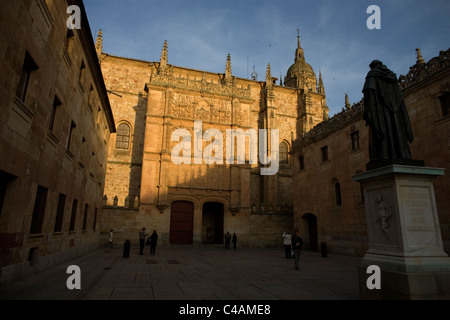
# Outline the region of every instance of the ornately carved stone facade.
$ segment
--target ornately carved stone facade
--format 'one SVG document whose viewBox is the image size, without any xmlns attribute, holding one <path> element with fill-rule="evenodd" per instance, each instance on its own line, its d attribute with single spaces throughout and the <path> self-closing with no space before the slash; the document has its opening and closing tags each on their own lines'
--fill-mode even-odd
<svg viewBox="0 0 450 320">
<path fill-rule="evenodd" d="M 295 224 L 304 236 L 307 247 L 317 250 L 320 242 L 326 242 L 329 252 L 357 255 L 363 255 L 367 249 L 367 230 L 363 195 L 359 183 L 352 181 L 352 176 L 357 173 L 366 171 L 365 164 L 369 162 L 368 145 L 368 130 L 362 118 L 364 105 L 360 102 L 352 106 L 347 104 L 343 111 L 332 118 L 318 125 L 303 137 L 294 142 L 292 154 L 293 192 L 297 195 L 294 199 L 294 216 Z M 427 167 L 446 168 L 445 175 L 434 180 L 436 200 L 445 252 L 450 252 L 450 99 L 450 50 L 440 52 L 439 56 L 432 59 L 427 63 L 422 59 L 419 49 L 417 62 L 406 76 L 400 76 L 399 80 L 409 113 L 414 135 L 414 141 L 411 145 L 411 151 L 414 159 L 424 160 Z"/>
<path fill-rule="evenodd" d="M 160 62 L 148 62 L 118 57 L 103 53 L 100 58 L 105 81 L 110 92 L 110 99 L 119 132 L 111 137 L 102 222 L 105 233 L 110 228 L 115 229 L 117 239 L 130 239 L 136 242 L 138 231 L 143 227 L 157 230 L 163 244 L 192 243 L 222 243 L 224 232 L 237 233 L 240 245 L 263 246 L 280 245 L 282 231 L 292 228 L 293 201 L 289 152 L 293 141 L 328 117 L 324 87 L 320 76 L 319 82 L 311 67 L 305 61 L 299 38 L 295 60 L 285 79 L 286 86 L 277 85 L 268 65 L 265 82 L 238 78 L 232 75 L 231 56 L 226 58 L 224 75 L 170 65 L 168 59 L 168 46 L 165 42 Z M 226 130 L 279 130 L 280 166 L 278 173 L 272 176 L 261 175 L 261 164 L 250 164 L 248 146 L 246 150 L 245 164 L 219 164 L 209 165 L 195 157 L 195 139 L 204 137 L 199 152 L 206 151 L 212 140 L 206 142 L 205 132 L 210 129 L 220 130 L 216 142 L 222 139 L 221 147 L 225 158 L 227 146 Z M 191 164 L 175 164 L 170 156 L 180 140 L 172 141 L 172 134 L 179 129 L 186 130 L 191 140 L 189 144 Z M 194 121 L 201 121 L 201 129 L 196 130 Z M 98 50 L 101 54 L 101 36 L 98 37 Z"/>
<path fill-rule="evenodd" d="M 99 238 L 99 218 L 101 211 L 108 147 L 111 132 L 115 132 L 115 125 L 93 40 L 82 1 L 72 0 L 68 1 L 21 0 L 17 1 L 3 1 L 0 13 L 0 217 L 0 284 L 16 280 L 98 248 Z M 67 28 L 67 9 L 69 5 L 78 5 L 82 10 L 82 30 Z"/>
</svg>

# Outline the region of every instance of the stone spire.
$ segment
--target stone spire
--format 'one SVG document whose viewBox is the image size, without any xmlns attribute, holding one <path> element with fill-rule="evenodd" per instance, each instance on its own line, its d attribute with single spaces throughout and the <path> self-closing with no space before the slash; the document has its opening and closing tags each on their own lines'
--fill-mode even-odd
<svg viewBox="0 0 450 320">
<path fill-rule="evenodd" d="M 317 88 L 318 93 L 325 95 L 325 91 L 323 82 L 322 78 L 321 71 L 319 71 L 319 79 L 318 90 Z"/>
<path fill-rule="evenodd" d="M 421 53 L 421 49 L 419 48 L 416 49 L 417 55 L 417 64 L 418 64 L 421 63 L 419 64 L 425 63 L 425 61 L 422 56 Z"/>
<path fill-rule="evenodd" d="M 251 79 L 255 81 L 256 81 L 258 77 L 258 73 L 256 72 L 255 65 L 253 67 L 253 72 L 251 74 Z"/>
<path fill-rule="evenodd" d="M 351 106 L 349 100 L 348 94 L 346 92 L 345 97 L 345 109 L 348 110 L 352 107 Z"/>
<path fill-rule="evenodd" d="M 96 49 L 97 55 L 99 59 L 100 60 L 102 52 L 103 52 L 103 42 L 102 35 L 103 37 L 102 29 L 100 29 L 97 36 L 95 45 Z"/>
<path fill-rule="evenodd" d="M 300 39 L 300 32 L 298 28 L 297 31 L 297 35 L 298 43 L 295 55 L 296 55 L 295 59 L 295 63 L 296 62 L 300 60 L 304 62 L 305 60 L 304 56 L 304 52 L 301 46 Z"/>
<path fill-rule="evenodd" d="M 266 85 L 268 86 L 272 86 L 272 82 L 271 69 L 270 62 L 267 67 L 266 74 Z"/>
<path fill-rule="evenodd" d="M 232 71 L 231 62 L 231 58 L 230 54 L 228 54 L 227 59 L 225 74 L 225 82 L 226 84 L 230 84 L 232 81 Z"/>
<path fill-rule="evenodd" d="M 167 39 L 164 43 L 164 44 L 161 56 L 160 67 L 160 71 L 166 70 L 168 63 L 168 51 L 167 46 L 168 48 Z"/>
<path fill-rule="evenodd" d="M 273 85 L 271 73 L 271 67 L 269 62 L 266 73 L 266 87 L 267 99 L 270 100 L 274 100 L 275 96 L 274 95 L 273 89 Z"/>
</svg>

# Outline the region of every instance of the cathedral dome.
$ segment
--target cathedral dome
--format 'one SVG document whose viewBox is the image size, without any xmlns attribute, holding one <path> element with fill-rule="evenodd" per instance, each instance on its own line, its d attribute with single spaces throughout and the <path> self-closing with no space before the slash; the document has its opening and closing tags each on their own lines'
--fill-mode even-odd
<svg viewBox="0 0 450 320">
<path fill-rule="evenodd" d="M 315 74 L 312 67 L 307 63 L 303 60 L 300 59 L 297 61 L 288 69 L 286 78 L 289 79 L 296 77 L 298 77 L 303 73 L 307 74 L 305 75 L 310 75 L 315 76 Z"/>
<path fill-rule="evenodd" d="M 295 61 L 293 65 L 288 69 L 285 79 L 285 86 L 297 88 L 303 88 L 305 85 L 311 89 L 315 86 L 316 81 L 316 77 L 312 67 L 305 61 L 304 52 L 300 44 L 300 37 L 298 34 L 298 42 L 296 51 L 295 56 Z"/>
</svg>

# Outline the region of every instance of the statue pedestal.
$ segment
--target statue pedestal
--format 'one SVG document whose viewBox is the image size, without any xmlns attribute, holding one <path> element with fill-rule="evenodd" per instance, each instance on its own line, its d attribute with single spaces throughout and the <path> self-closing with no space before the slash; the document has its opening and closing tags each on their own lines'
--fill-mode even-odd
<svg viewBox="0 0 450 320">
<path fill-rule="evenodd" d="M 450 299 L 450 259 L 443 249 L 438 216 L 436 207 L 433 183 L 433 179 L 444 174 L 444 169 L 398 165 L 390 165 L 362 173 L 354 176 L 352 180 L 360 182 L 364 190 L 364 194 L 368 232 L 369 249 L 361 261 L 359 268 L 360 295 L 361 299 Z M 379 267 L 381 271 L 381 289 L 369 289 L 367 285 L 367 279 L 372 275 L 366 271 L 371 264 Z"/>
</svg>

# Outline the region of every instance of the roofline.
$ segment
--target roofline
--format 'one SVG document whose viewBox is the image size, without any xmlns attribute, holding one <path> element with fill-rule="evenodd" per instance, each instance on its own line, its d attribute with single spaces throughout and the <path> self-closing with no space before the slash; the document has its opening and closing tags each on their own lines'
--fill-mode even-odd
<svg viewBox="0 0 450 320">
<path fill-rule="evenodd" d="M 160 62 L 158 61 L 152 61 L 134 58 L 120 56 L 103 52 L 101 53 L 107 57 L 109 57 L 139 62 L 149 63 L 148 64 L 156 66 L 159 66 Z M 179 69 L 183 69 L 189 71 L 193 71 L 201 73 L 206 73 L 216 75 L 225 75 L 225 73 L 220 73 L 209 71 L 192 68 L 174 65 L 172 64 L 168 64 L 168 67 L 174 67 Z M 236 80 L 247 81 L 254 83 L 266 83 L 265 79 L 260 81 L 259 80 L 255 80 L 239 77 L 232 75 Z M 282 88 L 294 90 L 296 90 L 296 88 L 281 86 L 275 84 L 275 86 Z M 278 80 L 280 78 L 274 77 L 271 78 Z"/>
<path fill-rule="evenodd" d="M 100 101 L 105 110 L 106 117 L 111 133 L 116 133 L 116 128 L 114 118 L 103 76 L 93 38 L 86 11 L 83 0 L 67 0 L 69 5 L 77 5 L 81 8 L 82 28 L 78 30 L 83 48 L 87 57 L 87 62 L 90 67 L 95 85 L 97 89 Z"/>
</svg>

